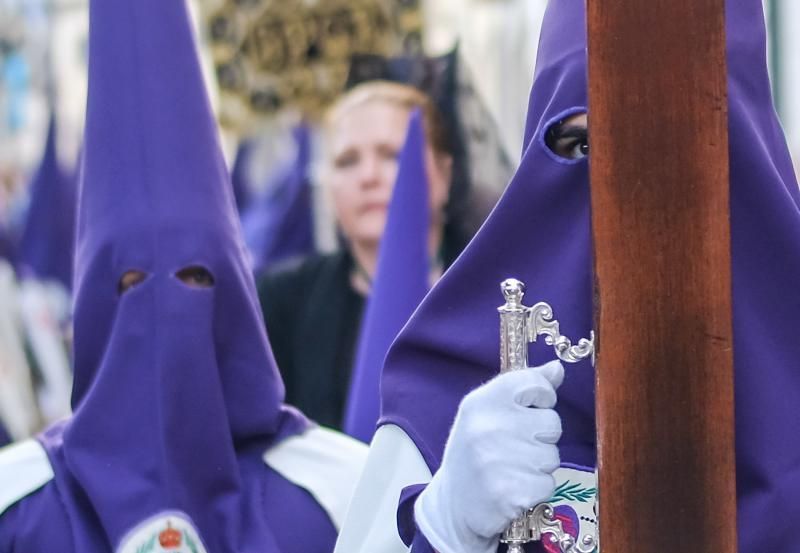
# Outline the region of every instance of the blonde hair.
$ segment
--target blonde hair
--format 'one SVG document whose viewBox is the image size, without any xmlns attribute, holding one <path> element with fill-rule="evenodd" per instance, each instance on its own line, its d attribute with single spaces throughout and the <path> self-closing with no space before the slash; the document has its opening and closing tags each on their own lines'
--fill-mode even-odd
<svg viewBox="0 0 800 553">
<path fill-rule="evenodd" d="M 441 155 L 451 155 L 451 148 L 446 129 L 441 116 L 429 97 L 418 89 L 407 85 L 388 81 L 368 81 L 356 86 L 342 95 L 326 112 L 323 122 L 324 134 L 327 135 L 339 120 L 346 115 L 349 110 L 370 102 L 381 102 L 396 105 L 411 110 L 418 108 L 422 109 L 423 119 L 427 139 L 433 151 Z"/>
</svg>

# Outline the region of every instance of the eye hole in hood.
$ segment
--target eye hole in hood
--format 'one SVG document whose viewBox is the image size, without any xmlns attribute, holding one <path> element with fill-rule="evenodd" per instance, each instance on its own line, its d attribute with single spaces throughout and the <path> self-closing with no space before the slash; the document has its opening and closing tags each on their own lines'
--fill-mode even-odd
<svg viewBox="0 0 800 553">
<path fill-rule="evenodd" d="M 125 272 L 120 278 L 118 285 L 118 295 L 121 295 L 145 281 L 148 275 L 144 271 L 133 269 Z"/>
<path fill-rule="evenodd" d="M 545 142 L 548 148 L 559 157 L 569 160 L 578 160 L 588 156 L 589 152 L 587 113 L 576 113 L 560 120 L 549 126 L 545 133 Z"/>
<path fill-rule="evenodd" d="M 215 280 L 211 272 L 202 266 L 188 266 L 176 272 L 175 275 L 182 283 L 191 288 L 209 288 L 214 286 Z"/>
</svg>

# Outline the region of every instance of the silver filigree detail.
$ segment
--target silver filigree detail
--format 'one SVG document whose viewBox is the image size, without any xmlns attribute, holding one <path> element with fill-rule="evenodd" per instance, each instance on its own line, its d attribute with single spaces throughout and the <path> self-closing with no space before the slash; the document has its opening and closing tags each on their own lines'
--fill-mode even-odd
<svg viewBox="0 0 800 553">
<path fill-rule="evenodd" d="M 590 331 L 590 339 L 581 338 L 574 347 L 569 338 L 561 334 L 559 322 L 555 320 L 552 307 L 547 302 L 539 302 L 528 309 L 528 341 L 536 342 L 539 336 L 544 336 L 545 343 L 554 347 L 557 356 L 565 362 L 574 363 L 590 357 L 593 366 L 595 363 L 594 331 Z"/>
<path fill-rule="evenodd" d="M 501 321 L 501 372 L 527 367 L 527 342 L 537 342 L 539 336 L 544 336 L 544 342 L 553 347 L 558 358 L 569 363 L 574 363 L 590 357 L 593 366 L 595 363 L 595 333 L 591 330 L 589 338 L 581 338 L 575 346 L 568 337 L 561 334 L 559 322 L 555 319 L 552 307 L 547 302 L 539 302 L 529 308 L 521 303 L 525 292 L 525 284 L 518 280 L 511 278 L 501 282 L 501 289 L 506 303 L 498 309 Z"/>
<path fill-rule="evenodd" d="M 583 536 L 579 542 L 570 534 L 563 529 L 562 522 L 556 518 L 553 506 L 547 503 L 543 503 L 528 511 L 528 524 L 531 529 L 534 540 L 548 539 L 552 543 L 557 544 L 562 553 L 593 553 L 596 549 L 596 541 L 594 537 L 588 534 Z"/>
<path fill-rule="evenodd" d="M 564 530 L 562 522 L 555 515 L 555 511 L 552 505 L 548 503 L 542 503 L 529 510 L 523 515 L 514 520 L 502 536 L 500 541 L 508 546 L 508 553 L 522 553 L 524 544 L 533 541 L 541 541 L 546 540 L 558 546 L 561 553 L 593 553 L 598 550 L 596 537 L 586 534 L 578 541 L 570 534 Z"/>
<path fill-rule="evenodd" d="M 501 286 L 506 303 L 497 309 L 500 315 L 501 372 L 522 369 L 527 367 L 527 349 L 528 339 L 527 328 L 528 308 L 521 303 L 525 288 L 523 283 L 515 279 L 506 279 Z"/>
</svg>

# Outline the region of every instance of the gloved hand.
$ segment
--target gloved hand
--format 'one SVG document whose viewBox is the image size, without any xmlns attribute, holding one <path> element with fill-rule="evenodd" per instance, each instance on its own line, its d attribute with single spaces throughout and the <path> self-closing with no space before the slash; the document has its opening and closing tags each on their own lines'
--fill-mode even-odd
<svg viewBox="0 0 800 553">
<path fill-rule="evenodd" d="M 465 396 L 460 405 L 445 449 L 441 466 L 417 500 L 415 507 L 415 522 L 430 544 L 440 553 L 495 553 L 500 535 L 512 520 L 529 508 L 550 498 L 556 485 L 552 473 L 560 464 L 557 442 L 561 435 L 561 421 L 555 410 L 556 390 L 563 380 L 564 371 L 560 362 L 556 360 L 541 366 L 502 374 Z"/>
</svg>

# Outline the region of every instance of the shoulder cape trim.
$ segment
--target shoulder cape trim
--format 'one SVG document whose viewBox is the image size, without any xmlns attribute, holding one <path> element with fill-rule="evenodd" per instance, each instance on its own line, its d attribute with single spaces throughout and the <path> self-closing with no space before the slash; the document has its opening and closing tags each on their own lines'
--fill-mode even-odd
<svg viewBox="0 0 800 553">
<path fill-rule="evenodd" d="M 409 549 L 401 539 L 398 526 L 398 504 L 402 491 L 406 486 L 430 482 L 431 473 L 416 445 L 403 429 L 391 423 L 379 426 L 372 440 L 367 461 L 349 508 L 345 524 L 338 537 L 334 553 L 408 553 Z"/>
<path fill-rule="evenodd" d="M 288 438 L 265 452 L 263 458 L 265 463 L 292 483 L 307 490 L 327 513 L 338 531 L 343 523 L 352 494 L 366 460 L 368 449 L 366 444 L 335 431 L 319 427 L 314 427 L 299 435 Z"/>
<path fill-rule="evenodd" d="M 13 505 L 39 489 L 51 480 L 54 476 L 53 470 L 46 452 L 40 443 L 33 439 L 29 439 L 0 449 L 0 516 Z"/>
</svg>

